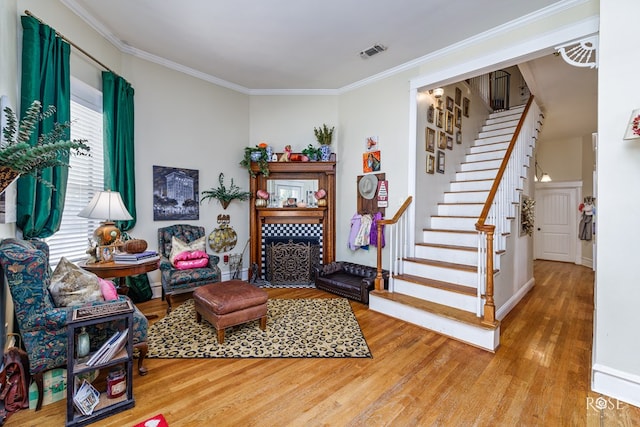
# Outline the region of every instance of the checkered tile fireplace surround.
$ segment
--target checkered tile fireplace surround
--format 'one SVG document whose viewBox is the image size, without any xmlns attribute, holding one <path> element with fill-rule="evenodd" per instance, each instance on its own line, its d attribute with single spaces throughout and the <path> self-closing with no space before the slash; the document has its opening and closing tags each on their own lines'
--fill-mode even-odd
<svg viewBox="0 0 640 427">
<path fill-rule="evenodd" d="M 293 223 L 289 224 L 262 224 L 261 259 L 262 270 L 261 273 L 263 277 L 267 277 L 267 263 L 266 256 L 268 243 L 273 240 L 278 240 L 290 238 L 297 242 L 304 241 L 319 245 L 319 255 L 317 263 L 322 263 L 323 255 L 323 231 L 322 224 L 310 224 L 302 223 L 296 224 Z"/>
</svg>

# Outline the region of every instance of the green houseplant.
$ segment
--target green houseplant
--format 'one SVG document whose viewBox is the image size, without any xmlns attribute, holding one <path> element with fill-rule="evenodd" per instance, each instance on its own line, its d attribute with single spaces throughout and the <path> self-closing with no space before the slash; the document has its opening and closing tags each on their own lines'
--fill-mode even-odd
<svg viewBox="0 0 640 427">
<path fill-rule="evenodd" d="M 321 157 L 321 149 L 319 148 L 313 147 L 311 143 L 306 148 L 302 150 L 302 154 L 306 155 L 311 161 L 316 161 L 320 159 Z"/>
<path fill-rule="evenodd" d="M 238 186 L 234 184 L 233 178 L 231 178 L 230 186 L 227 188 L 224 183 L 224 174 L 220 173 L 218 178 L 219 182 L 219 186 L 202 192 L 201 202 L 207 199 L 217 199 L 224 209 L 227 208 L 231 201 L 236 200 L 245 201 L 249 199 L 251 194 L 250 192 L 241 190 Z"/>
<path fill-rule="evenodd" d="M 242 160 L 239 164 L 247 169 L 252 177 L 255 177 L 256 175 L 251 168 L 251 162 L 258 162 L 260 172 L 265 176 L 269 176 L 269 166 L 268 168 L 269 156 L 268 158 L 266 147 L 261 147 L 257 145 L 254 147 L 245 147 L 244 152 L 244 156 Z"/>
<path fill-rule="evenodd" d="M 29 140 L 36 127 L 37 123 L 51 116 L 55 111 L 55 106 L 50 106 L 41 113 L 42 107 L 40 101 L 34 100 L 25 113 L 24 117 L 18 123 L 15 112 L 7 106 L 4 110 L 8 124 L 2 129 L 2 138 L 0 142 L 0 192 L 20 175 L 32 175 L 41 182 L 53 188 L 51 184 L 41 178 L 37 172 L 48 167 L 61 166 L 69 167 L 67 153 L 78 155 L 87 155 L 90 149 L 85 140 L 64 140 L 63 137 L 66 130 L 70 127 L 70 123 L 55 123 L 53 129 L 47 133 L 40 136 L 35 146 L 30 144 Z"/>
</svg>

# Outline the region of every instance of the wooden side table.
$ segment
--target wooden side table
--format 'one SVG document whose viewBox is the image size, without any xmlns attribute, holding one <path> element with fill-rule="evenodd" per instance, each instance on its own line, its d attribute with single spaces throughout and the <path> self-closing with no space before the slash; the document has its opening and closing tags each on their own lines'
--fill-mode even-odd
<svg viewBox="0 0 640 427">
<path fill-rule="evenodd" d="M 129 290 L 128 286 L 126 284 L 126 277 L 150 272 L 158 269 L 159 260 L 155 260 L 140 264 L 121 264 L 112 262 L 102 263 L 95 263 L 89 264 L 83 261 L 78 264 L 80 267 L 95 274 L 99 277 L 106 279 L 111 278 L 118 278 L 118 293 L 125 295 L 127 295 Z"/>
</svg>

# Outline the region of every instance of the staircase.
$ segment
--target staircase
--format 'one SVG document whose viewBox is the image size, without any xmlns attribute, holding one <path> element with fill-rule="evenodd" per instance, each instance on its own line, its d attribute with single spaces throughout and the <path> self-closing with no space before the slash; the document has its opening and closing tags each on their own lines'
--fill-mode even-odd
<svg viewBox="0 0 640 427">
<path fill-rule="evenodd" d="M 525 107 L 521 106 L 490 115 L 451 183 L 437 207 L 437 214 L 431 217 L 430 228 L 424 229 L 421 236 L 416 236 L 412 256 L 398 256 L 398 268 L 392 274 L 389 290 L 375 290 L 370 295 L 370 309 L 423 327 L 493 352 L 499 345 L 500 323 L 483 321 L 486 287 L 483 277 L 482 233 L 476 232 L 476 227 L 505 155 L 509 154 L 509 164 L 516 158 L 518 164 L 510 175 L 513 179 L 505 179 L 509 173 L 504 173 L 500 186 L 509 186 L 499 194 L 502 199 L 506 193 L 506 209 L 491 207 L 492 224 L 500 222 L 507 225 L 496 227 L 493 261 L 494 278 L 498 271 L 511 226 L 517 212 L 517 203 L 537 134 L 535 129 L 520 139 L 528 139 L 513 145 L 524 147 L 508 149 Z"/>
</svg>

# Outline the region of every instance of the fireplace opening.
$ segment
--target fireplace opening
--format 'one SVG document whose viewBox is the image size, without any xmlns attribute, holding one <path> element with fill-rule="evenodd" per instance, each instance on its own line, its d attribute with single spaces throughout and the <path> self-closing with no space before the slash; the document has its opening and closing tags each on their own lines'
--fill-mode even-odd
<svg viewBox="0 0 640 427">
<path fill-rule="evenodd" d="M 265 266 L 266 280 L 272 285 L 311 285 L 314 281 L 314 266 L 321 263 L 320 239 L 317 237 L 298 236 L 300 237 L 265 237 L 265 249 L 266 261 Z"/>
</svg>

